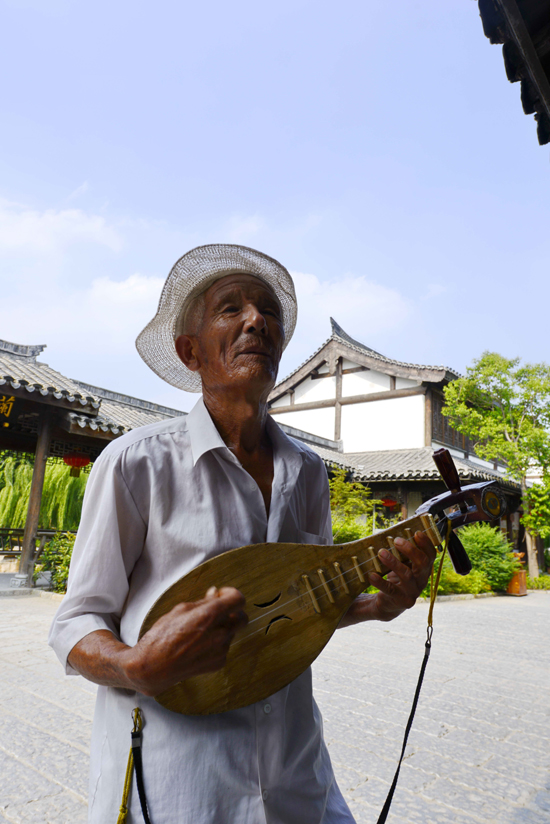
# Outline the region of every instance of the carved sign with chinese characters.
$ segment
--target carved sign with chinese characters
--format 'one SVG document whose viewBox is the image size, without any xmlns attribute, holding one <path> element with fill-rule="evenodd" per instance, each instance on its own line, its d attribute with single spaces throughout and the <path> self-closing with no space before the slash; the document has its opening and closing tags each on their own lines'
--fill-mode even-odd
<svg viewBox="0 0 550 824">
<path fill-rule="evenodd" d="M 0 395 L 0 415 L 9 418 L 12 411 L 15 400 L 16 398 L 4 395 Z"/>
</svg>

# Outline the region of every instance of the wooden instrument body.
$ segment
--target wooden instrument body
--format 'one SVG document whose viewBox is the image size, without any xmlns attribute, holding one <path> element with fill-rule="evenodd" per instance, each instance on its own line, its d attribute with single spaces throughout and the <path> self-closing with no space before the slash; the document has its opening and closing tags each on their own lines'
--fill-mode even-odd
<svg viewBox="0 0 550 824">
<path fill-rule="evenodd" d="M 211 586 L 233 586 L 245 595 L 249 623 L 235 638 L 229 650 L 226 665 L 221 670 L 184 680 L 155 698 L 160 704 L 173 711 L 189 715 L 217 713 L 239 708 L 261 700 L 283 688 L 305 671 L 326 645 L 351 603 L 368 585 L 368 573 L 374 571 L 382 575 L 389 571 L 376 555 L 383 546 L 406 562 L 393 545 L 395 537 L 409 538 L 418 530 L 427 533 L 435 547 L 442 543 L 431 515 L 420 515 L 367 538 L 335 546 L 286 543 L 271 543 L 252 545 L 228 551 L 205 562 L 171 586 L 157 601 L 146 616 L 140 631 L 140 638 L 161 617 L 179 603 L 200 600 Z"/>
</svg>

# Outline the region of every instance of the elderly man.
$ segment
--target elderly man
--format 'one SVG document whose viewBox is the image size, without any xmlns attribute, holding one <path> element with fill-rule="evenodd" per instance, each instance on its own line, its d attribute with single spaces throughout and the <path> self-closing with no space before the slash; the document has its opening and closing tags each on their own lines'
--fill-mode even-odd
<svg viewBox="0 0 550 824">
<path fill-rule="evenodd" d="M 164 590 L 204 560 L 241 545 L 272 541 L 332 543 L 327 476 L 320 458 L 305 445 L 287 437 L 267 413 L 267 398 L 276 380 L 280 357 L 295 328 L 296 302 L 292 278 L 280 263 L 254 250 L 232 245 L 211 245 L 191 250 L 176 263 L 165 284 L 156 316 L 137 339 L 138 351 L 151 368 L 171 384 L 203 395 L 189 415 L 134 430 L 106 447 L 91 473 L 70 572 L 68 591 L 54 622 L 49 640 L 69 674 L 79 673 L 99 685 L 91 748 L 90 823 L 114 824 L 123 790 L 132 710 L 138 704 L 143 712 L 143 773 L 152 824 L 351 824 L 354 820 L 335 782 L 308 671 L 267 700 L 238 710 L 210 716 L 183 716 L 163 708 L 153 698 L 183 679 L 222 668 L 232 639 L 247 622 L 244 598 L 235 588 L 211 589 L 199 602 L 178 604 L 138 641 L 139 629 L 149 608 Z M 392 619 L 414 604 L 429 575 L 435 553 L 429 541 L 417 533 L 416 544 L 395 541 L 412 562 L 410 569 L 388 553 L 382 559 L 392 569 L 387 580 L 371 575 L 378 594 L 359 596 L 342 623 Z M 137 792 L 132 792 L 128 822 L 143 821 Z"/>
</svg>

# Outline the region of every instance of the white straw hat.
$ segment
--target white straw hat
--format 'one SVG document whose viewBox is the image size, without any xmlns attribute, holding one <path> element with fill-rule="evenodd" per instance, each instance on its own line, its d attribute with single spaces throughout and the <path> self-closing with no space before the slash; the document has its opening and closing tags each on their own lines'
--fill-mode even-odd
<svg viewBox="0 0 550 824">
<path fill-rule="evenodd" d="M 202 388 L 199 374 L 191 371 L 182 363 L 175 349 L 176 326 L 184 308 L 193 298 L 209 287 L 213 282 L 230 274 L 244 273 L 254 275 L 270 286 L 280 302 L 285 336 L 284 349 L 288 345 L 295 328 L 297 316 L 297 304 L 293 281 L 287 270 L 276 260 L 254 249 L 234 244 L 210 244 L 193 249 L 181 257 L 172 268 L 163 288 L 156 315 L 142 331 L 136 341 L 137 350 L 144 361 L 157 375 L 172 385 L 190 392 L 200 392 Z"/>
</svg>

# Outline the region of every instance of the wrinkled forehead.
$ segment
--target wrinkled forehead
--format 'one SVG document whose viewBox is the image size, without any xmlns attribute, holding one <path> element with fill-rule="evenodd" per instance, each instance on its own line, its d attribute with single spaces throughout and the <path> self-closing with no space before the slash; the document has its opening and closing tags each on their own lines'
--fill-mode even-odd
<svg viewBox="0 0 550 824">
<path fill-rule="evenodd" d="M 275 301 L 277 305 L 281 305 L 275 292 L 269 284 L 257 276 L 249 273 L 236 272 L 230 273 L 218 279 L 208 287 L 204 294 L 205 299 L 209 302 L 214 302 L 225 297 L 230 294 L 242 292 L 248 296 L 254 296 L 263 295 L 268 296 Z"/>
</svg>

